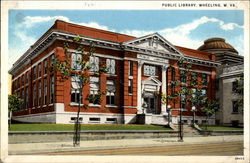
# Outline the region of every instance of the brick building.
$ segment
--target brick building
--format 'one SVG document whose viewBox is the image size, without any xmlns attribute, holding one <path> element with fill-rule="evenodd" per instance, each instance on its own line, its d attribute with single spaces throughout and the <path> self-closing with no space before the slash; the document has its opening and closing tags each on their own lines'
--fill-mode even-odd
<svg viewBox="0 0 250 163">
<path fill-rule="evenodd" d="M 145 115 L 145 124 L 168 124 L 167 105 L 171 105 L 171 121 L 177 124 L 180 108 L 183 108 L 183 119 L 184 123 L 191 123 L 192 119 L 191 105 L 189 104 L 184 108 L 181 103 L 181 97 L 177 97 L 175 101 L 170 101 L 166 104 L 161 103 L 161 93 L 168 94 L 174 89 L 179 90 L 182 86 L 172 87 L 168 84 L 172 81 L 178 80 L 186 76 L 180 75 L 182 70 L 178 67 L 177 62 L 181 57 L 186 58 L 192 65 L 192 72 L 197 78 L 197 82 L 204 83 L 200 87 L 209 98 L 215 97 L 215 90 L 216 68 L 219 64 L 216 60 L 215 55 L 207 52 L 172 45 L 171 43 L 157 33 L 155 33 L 138 38 L 126 35 L 87 27 L 69 23 L 62 21 L 56 21 L 54 25 L 33 45 L 16 61 L 9 72 L 12 74 L 12 92 L 24 99 L 24 104 L 23 109 L 14 114 L 14 119 L 19 121 L 28 122 L 63 123 L 72 123 L 76 116 L 79 95 L 78 92 L 74 91 L 76 86 L 72 80 L 61 81 L 59 72 L 52 71 L 52 58 L 60 58 L 64 53 L 62 46 L 64 42 L 68 42 L 73 55 L 75 46 L 72 41 L 75 36 L 79 36 L 83 37 L 82 43 L 86 51 L 88 51 L 90 42 L 95 42 L 95 51 L 93 56 L 90 60 L 94 65 L 93 69 L 99 69 L 100 64 L 105 64 L 110 68 L 108 72 L 95 77 L 90 71 L 90 83 L 83 88 L 83 100 L 90 94 L 94 94 L 98 90 L 103 91 L 108 90 L 107 94 L 102 96 L 100 104 L 93 104 L 88 101 L 82 101 L 90 107 L 81 110 L 80 115 L 82 123 L 116 123 L 121 124 L 138 123 L 140 115 Z M 196 113 L 196 122 L 201 123 L 205 120 L 205 116 L 198 109 Z M 215 119 L 210 119 L 210 123 L 214 123 Z M 190 85 L 190 81 L 186 82 Z"/>
</svg>

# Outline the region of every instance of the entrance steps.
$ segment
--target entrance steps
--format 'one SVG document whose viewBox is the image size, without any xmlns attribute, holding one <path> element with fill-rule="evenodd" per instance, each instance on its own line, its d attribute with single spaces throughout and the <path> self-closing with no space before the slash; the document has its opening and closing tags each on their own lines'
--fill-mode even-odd
<svg viewBox="0 0 250 163">
<path fill-rule="evenodd" d="M 198 130 L 193 127 L 189 125 L 183 125 L 183 130 L 184 136 L 201 136 L 201 135 Z M 170 123 L 170 127 L 175 131 L 179 131 L 179 125 Z"/>
</svg>

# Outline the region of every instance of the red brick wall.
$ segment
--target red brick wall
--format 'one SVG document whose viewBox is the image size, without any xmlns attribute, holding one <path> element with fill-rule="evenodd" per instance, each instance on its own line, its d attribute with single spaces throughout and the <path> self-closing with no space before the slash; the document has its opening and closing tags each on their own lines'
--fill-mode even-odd
<svg viewBox="0 0 250 163">
<path fill-rule="evenodd" d="M 81 109 L 81 112 L 108 113 L 115 113 L 136 114 L 137 110 L 135 107 L 137 107 L 137 75 L 138 63 L 135 61 L 129 61 L 133 63 L 133 92 L 131 96 L 128 92 L 128 83 L 129 75 L 128 77 L 129 60 L 116 60 L 116 75 L 112 75 L 102 74 L 100 77 L 100 91 L 106 91 L 106 80 L 111 79 L 115 80 L 116 86 L 116 101 L 117 107 L 115 108 L 106 107 L 106 99 L 105 94 L 102 98 L 102 101 L 99 107 L 89 107 L 86 109 Z M 29 106 L 26 110 L 14 115 L 27 114 L 27 113 L 31 114 L 54 111 L 54 106 L 49 106 L 50 102 L 49 102 L 50 79 L 51 75 L 54 75 L 53 72 L 48 71 L 46 75 L 43 75 L 43 62 L 42 65 L 42 76 L 34 80 L 31 80 L 33 69 L 28 71 L 29 75 L 29 83 L 26 85 L 17 86 L 13 87 L 13 93 L 18 93 L 27 89 L 29 89 Z M 60 73 L 55 73 L 55 103 L 65 103 L 65 111 L 77 111 L 77 106 L 70 106 L 71 96 L 70 97 L 71 89 L 71 85 L 70 80 L 61 81 Z M 42 99 L 44 94 L 43 87 L 45 77 L 47 80 L 48 94 L 47 100 L 47 104 L 43 104 L 40 106 L 37 105 L 37 100 L 34 108 L 32 104 L 34 96 L 38 101 L 38 82 L 41 81 L 42 85 Z M 96 53 L 100 54 L 113 56 L 122 58 L 126 57 L 133 58 L 137 57 L 136 53 L 130 52 L 124 52 L 120 51 L 101 48 L 96 48 Z M 62 41 L 57 41 L 46 49 L 38 56 L 31 61 L 31 63 L 26 66 L 16 74 L 13 77 L 13 79 L 27 69 L 34 63 L 38 61 L 57 47 L 62 47 Z M 208 75 L 208 94 L 209 98 L 215 97 L 215 74 L 211 75 Z M 209 55 L 205 56 L 205 54 L 198 55 L 197 52 L 191 51 L 193 50 L 182 49 L 183 51 L 187 51 L 194 56 L 206 59 L 216 60 L 214 55 Z M 73 32 L 77 32 L 77 27 L 67 26 L 66 25 L 58 23 L 56 28 L 66 30 Z M 192 69 L 195 70 L 204 71 L 215 72 L 215 68 L 204 67 L 202 66 L 193 65 Z M 57 48 L 54 53 L 57 58 L 61 59 L 64 54 L 63 49 Z M 174 108 L 180 108 L 179 96 L 175 101 L 170 101 L 169 104 Z M 89 93 L 89 85 L 86 85 L 83 89 L 83 99 L 86 99 L 86 98 Z M 175 68 L 175 80 L 179 80 L 179 69 Z M 167 75 L 167 81 L 170 82 L 171 80 L 171 72 L 168 68 Z M 161 80 L 161 68 L 157 66 L 158 71 L 158 75 L 157 79 Z M 37 89 L 35 96 L 33 93 L 32 85 L 36 83 Z M 169 60 L 170 65 L 178 67 L 176 61 Z M 100 58 L 100 63 L 105 64 L 106 60 L 105 58 Z M 71 49 L 77 48 L 75 44 L 69 43 Z M 143 75 L 143 66 L 142 69 L 142 81 L 149 77 Z M 108 37 L 111 33 L 107 33 L 99 37 Z M 161 109 L 160 106 L 160 95 L 159 98 L 158 113 Z M 172 111 L 174 116 L 180 113 L 177 111 Z M 121 36 L 116 36 L 118 40 L 122 40 Z M 198 78 L 198 82 L 201 82 L 201 78 L 199 74 Z M 169 94 L 171 90 L 169 86 L 167 91 Z M 133 106 L 130 108 L 125 108 L 122 106 Z M 186 115 L 190 115 L 190 111 L 183 114 Z M 89 48 L 85 46 L 85 50 L 88 52 Z M 50 62 L 49 58 L 47 63 L 49 68 Z M 177 91 L 180 89 L 178 85 L 175 90 Z M 88 104 L 86 100 L 83 103 Z M 38 71 L 38 65 L 37 68 Z"/>
</svg>

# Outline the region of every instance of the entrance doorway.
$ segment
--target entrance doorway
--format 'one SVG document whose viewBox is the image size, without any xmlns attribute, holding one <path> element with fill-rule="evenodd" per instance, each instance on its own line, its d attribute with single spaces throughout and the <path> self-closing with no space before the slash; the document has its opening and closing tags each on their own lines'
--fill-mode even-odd
<svg viewBox="0 0 250 163">
<path fill-rule="evenodd" d="M 157 113 L 157 108 L 156 110 L 157 106 L 157 96 L 156 96 L 152 93 L 146 93 L 144 97 L 144 101 L 146 105 L 145 107 L 146 111 L 145 109 L 146 113 L 158 114 Z"/>
</svg>

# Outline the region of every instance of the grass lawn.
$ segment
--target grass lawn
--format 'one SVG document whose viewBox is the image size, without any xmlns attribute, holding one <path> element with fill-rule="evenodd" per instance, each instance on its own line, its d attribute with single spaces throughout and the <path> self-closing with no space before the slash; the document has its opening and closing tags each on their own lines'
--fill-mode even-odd
<svg viewBox="0 0 250 163">
<path fill-rule="evenodd" d="M 212 126 L 207 126 L 207 130 L 243 130 L 243 127 L 234 127 L 224 126 L 214 125 Z M 206 130 L 206 126 L 204 124 L 203 126 L 199 126 L 201 129 Z"/>
<path fill-rule="evenodd" d="M 165 126 L 147 125 L 134 125 L 136 124 L 130 125 L 126 125 L 108 124 L 82 124 L 81 126 L 81 130 L 172 130 L 172 129 Z M 74 129 L 74 124 L 11 124 L 10 131 L 73 131 Z"/>
</svg>

